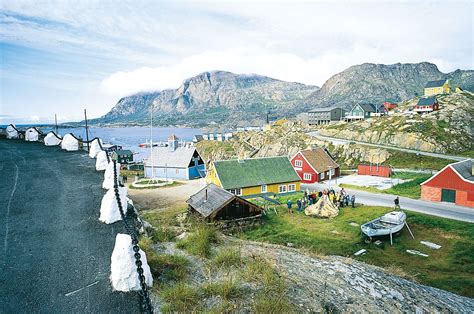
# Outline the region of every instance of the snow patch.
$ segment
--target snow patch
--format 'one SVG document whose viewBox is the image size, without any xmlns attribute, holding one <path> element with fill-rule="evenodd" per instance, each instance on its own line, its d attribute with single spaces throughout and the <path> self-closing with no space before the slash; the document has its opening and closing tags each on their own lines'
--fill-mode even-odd
<svg viewBox="0 0 474 314">
<path fill-rule="evenodd" d="M 131 237 L 126 234 L 117 234 L 115 245 L 111 258 L 111 275 L 110 277 L 112 285 L 115 290 L 124 292 L 141 290 L 135 263 L 135 260 Z M 142 266 L 144 273 L 146 284 L 151 287 L 153 284 L 153 280 L 149 266 L 147 262 L 146 254 L 141 249 L 139 252 L 141 256 Z"/>
<path fill-rule="evenodd" d="M 99 220 L 107 224 L 111 224 L 117 221 L 121 220 L 121 217 L 117 202 L 115 197 L 115 193 L 113 189 L 109 189 L 102 199 L 100 211 L 100 215 Z M 127 200 L 128 200 L 127 196 L 128 190 L 124 187 L 118 187 L 119 195 L 123 210 L 126 211 L 127 207 Z"/>
<path fill-rule="evenodd" d="M 114 162 L 109 162 L 105 170 L 104 177 L 104 179 L 102 187 L 105 189 L 112 189 L 114 186 Z M 117 185 L 118 183 L 118 179 L 120 175 L 120 164 L 118 163 L 116 164 L 117 174 Z"/>
</svg>

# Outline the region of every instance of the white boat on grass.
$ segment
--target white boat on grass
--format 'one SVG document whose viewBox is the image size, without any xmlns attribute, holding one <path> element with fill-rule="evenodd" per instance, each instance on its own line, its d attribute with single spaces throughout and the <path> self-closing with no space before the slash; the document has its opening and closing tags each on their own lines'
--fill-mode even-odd
<svg viewBox="0 0 474 314">
<path fill-rule="evenodd" d="M 406 213 L 399 211 L 393 211 L 384 215 L 362 225 L 361 226 L 361 231 L 370 238 L 377 236 L 383 236 L 390 235 L 391 243 L 392 245 L 392 235 L 400 232 L 403 228 L 406 224 Z"/>
</svg>

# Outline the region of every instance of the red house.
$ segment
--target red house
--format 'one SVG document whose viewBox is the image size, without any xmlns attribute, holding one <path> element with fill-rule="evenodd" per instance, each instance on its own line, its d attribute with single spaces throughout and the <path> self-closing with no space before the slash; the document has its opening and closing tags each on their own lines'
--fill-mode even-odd
<svg viewBox="0 0 474 314">
<path fill-rule="evenodd" d="M 387 111 L 397 108 L 397 104 L 388 102 L 384 102 L 383 105 Z"/>
<path fill-rule="evenodd" d="M 419 185 L 421 185 L 421 199 L 430 201 L 441 202 L 450 202 L 462 206 L 474 207 L 474 173 L 472 160 L 466 160 L 450 164 L 445 167 L 429 179 Z"/>
<path fill-rule="evenodd" d="M 328 152 L 321 148 L 317 148 L 309 150 L 304 150 L 299 152 L 290 159 L 292 165 L 295 170 L 301 179 L 301 183 L 313 183 L 337 177 L 340 175 L 340 171 L 339 166 L 328 153 Z"/>
<path fill-rule="evenodd" d="M 422 113 L 426 113 L 438 110 L 439 109 L 439 105 L 437 101 L 435 96 L 430 96 L 432 97 L 420 98 L 418 102 L 415 106 L 413 110 L 415 112 Z"/>
</svg>

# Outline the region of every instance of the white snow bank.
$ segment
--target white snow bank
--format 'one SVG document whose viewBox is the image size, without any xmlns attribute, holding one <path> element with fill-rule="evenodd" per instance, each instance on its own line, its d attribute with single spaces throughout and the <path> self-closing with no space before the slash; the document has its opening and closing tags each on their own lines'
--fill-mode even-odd
<svg viewBox="0 0 474 314">
<path fill-rule="evenodd" d="M 79 150 L 79 142 L 74 136 L 70 134 L 66 134 L 63 138 L 61 144 L 61 148 L 64 149 L 68 151 L 75 151 Z"/>
<path fill-rule="evenodd" d="M 117 234 L 115 245 L 111 258 L 111 275 L 110 277 L 112 285 L 115 290 L 124 292 L 141 290 L 138 274 L 136 269 L 134 253 L 132 245 L 132 240 L 130 236 L 126 234 Z M 144 271 L 145 281 L 147 285 L 151 287 L 153 284 L 153 280 L 149 266 L 144 252 L 141 249 L 139 252 L 141 256 L 142 267 Z"/>
<path fill-rule="evenodd" d="M 44 140 L 44 144 L 47 146 L 56 146 L 60 144 L 61 143 L 61 139 L 58 138 L 53 132 L 49 132 L 45 137 Z"/>
<path fill-rule="evenodd" d="M 104 177 L 104 179 L 102 187 L 105 189 L 112 189 L 114 185 L 114 163 L 110 162 L 107 166 L 105 170 Z M 117 185 L 120 174 L 120 164 L 118 163 L 116 164 L 117 176 Z"/>
<path fill-rule="evenodd" d="M 25 141 L 38 141 L 39 139 L 39 132 L 34 128 L 30 128 L 26 130 L 25 135 Z"/>
<path fill-rule="evenodd" d="M 101 171 L 106 170 L 107 166 L 109 163 L 107 159 L 107 153 L 104 151 L 100 151 L 99 153 L 98 151 L 96 162 L 96 169 L 97 171 Z"/>
<path fill-rule="evenodd" d="M 90 143 L 89 155 L 91 158 L 95 158 L 100 151 L 102 151 L 101 146 L 102 142 L 99 138 L 95 139 Z M 99 142 L 100 140 L 100 144 Z"/>
<path fill-rule="evenodd" d="M 9 139 L 17 139 L 19 136 L 18 131 L 16 130 L 14 126 L 10 125 L 6 127 L 7 137 Z"/>
<path fill-rule="evenodd" d="M 109 189 L 102 199 L 100 211 L 100 215 L 99 220 L 107 224 L 111 224 L 117 221 L 121 220 L 121 216 L 115 196 L 114 189 Z M 125 213 L 127 209 L 127 200 L 128 200 L 127 196 L 128 190 L 124 187 L 119 187 L 119 194 L 122 207 Z"/>
</svg>

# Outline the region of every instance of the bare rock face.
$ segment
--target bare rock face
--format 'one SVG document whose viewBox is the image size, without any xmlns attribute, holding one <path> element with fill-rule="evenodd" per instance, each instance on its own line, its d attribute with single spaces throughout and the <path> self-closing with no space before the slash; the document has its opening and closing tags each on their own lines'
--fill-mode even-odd
<svg viewBox="0 0 474 314">
<path fill-rule="evenodd" d="M 300 306 L 302 311 L 317 312 L 327 311 L 334 313 L 346 312 L 363 313 L 379 313 L 383 312 L 392 313 L 435 313 L 439 312 L 470 313 L 474 311 L 474 300 L 466 297 L 459 296 L 443 290 L 418 284 L 386 272 L 381 268 L 346 258 L 333 256 L 325 258 L 312 257 L 301 253 L 296 250 L 275 245 L 249 244 L 244 245 L 242 250 L 249 255 L 260 255 L 270 259 L 288 280 L 291 301 Z"/>
</svg>

